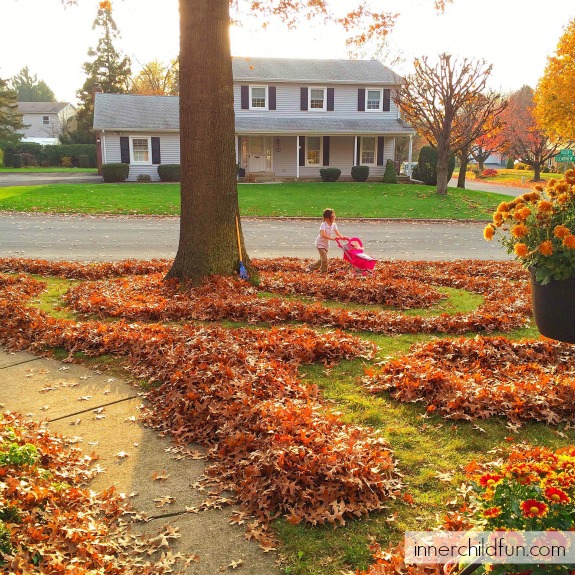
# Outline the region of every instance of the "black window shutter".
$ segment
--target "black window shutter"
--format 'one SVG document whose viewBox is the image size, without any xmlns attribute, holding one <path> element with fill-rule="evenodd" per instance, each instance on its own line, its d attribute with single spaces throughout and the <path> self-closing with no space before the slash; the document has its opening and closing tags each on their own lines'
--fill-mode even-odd
<svg viewBox="0 0 575 575">
<path fill-rule="evenodd" d="M 381 136 L 377 138 L 377 165 L 381 167 L 384 163 L 384 137 Z"/>
<path fill-rule="evenodd" d="M 359 88 L 358 91 L 358 111 L 365 111 L 365 89 L 363 88 Z"/>
<path fill-rule="evenodd" d="M 308 109 L 308 88 L 306 87 L 302 87 L 301 90 L 301 103 L 300 110 L 303 111 L 307 111 Z"/>
<path fill-rule="evenodd" d="M 249 86 L 247 85 L 242 85 L 241 88 L 241 109 L 249 109 Z"/>
<path fill-rule="evenodd" d="M 383 111 L 390 111 L 390 89 L 384 89 L 383 92 Z"/>
<path fill-rule="evenodd" d="M 161 164 L 160 143 L 160 137 L 152 137 L 151 139 L 152 157 L 152 164 Z"/>
<path fill-rule="evenodd" d="M 324 136 L 323 139 L 323 165 L 325 166 L 329 166 L 330 148 L 330 136 Z"/>
<path fill-rule="evenodd" d="M 299 136 L 299 166 L 305 166 L 305 136 Z"/>
<path fill-rule="evenodd" d="M 276 110 L 276 87 L 271 85 L 268 89 L 269 104 L 268 107 L 269 110 Z"/>
<path fill-rule="evenodd" d="M 327 88 L 327 111 L 334 111 L 334 88 Z"/>
<path fill-rule="evenodd" d="M 129 141 L 129 137 L 120 137 L 121 162 L 124 163 L 130 164 L 130 156 Z"/>
</svg>

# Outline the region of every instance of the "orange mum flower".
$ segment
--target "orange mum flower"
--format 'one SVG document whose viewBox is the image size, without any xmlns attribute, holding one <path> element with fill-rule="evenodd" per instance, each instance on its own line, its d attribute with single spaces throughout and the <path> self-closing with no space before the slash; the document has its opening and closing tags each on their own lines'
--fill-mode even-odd
<svg viewBox="0 0 575 575">
<path fill-rule="evenodd" d="M 488 224 L 484 229 L 483 234 L 484 238 L 489 241 L 492 240 L 495 232 L 495 228 L 492 224 Z"/>
<path fill-rule="evenodd" d="M 569 229 L 564 225 L 559 225 L 554 228 L 553 233 L 557 238 L 562 239 L 564 238 L 571 233 Z"/>
<path fill-rule="evenodd" d="M 563 490 L 553 487 L 549 487 L 543 492 L 546 498 L 554 503 L 558 503 L 565 504 L 570 502 L 569 496 Z"/>
<path fill-rule="evenodd" d="M 552 211 L 553 210 L 553 206 L 551 202 L 545 200 L 541 200 L 538 205 L 538 209 L 539 213 L 543 213 Z"/>
<path fill-rule="evenodd" d="M 479 478 L 479 484 L 484 487 L 493 487 L 503 479 L 503 475 L 499 475 L 486 473 Z"/>
<path fill-rule="evenodd" d="M 494 507 L 486 509 L 483 512 L 483 516 L 486 518 L 493 518 L 497 517 L 501 515 L 502 511 L 500 507 Z"/>
<path fill-rule="evenodd" d="M 548 511 L 548 507 L 545 503 L 532 499 L 524 501 L 520 504 L 520 507 L 526 517 L 540 517 L 545 515 Z"/>
<path fill-rule="evenodd" d="M 549 240 L 545 240 L 547 241 L 542 242 L 539 248 L 540 253 L 545 256 L 551 256 L 553 253 L 553 245 L 551 241 Z"/>
<path fill-rule="evenodd" d="M 493 222 L 496 226 L 500 226 L 503 222 L 503 217 L 501 213 L 499 212 L 495 212 L 493 216 Z"/>
<path fill-rule="evenodd" d="M 511 205 L 507 202 L 503 202 L 498 206 L 497 211 L 501 213 L 506 212 L 509 210 L 510 206 Z"/>
<path fill-rule="evenodd" d="M 532 213 L 530 209 L 527 207 L 525 207 L 521 209 L 516 211 L 514 215 L 516 220 L 522 221 L 526 220 L 531 213 Z"/>
<path fill-rule="evenodd" d="M 513 236 L 517 238 L 520 238 L 525 236 L 528 235 L 529 230 L 525 224 L 520 224 L 513 226 L 510 231 Z"/>
<path fill-rule="evenodd" d="M 111 2 L 108 0 L 107 0 L 100 2 L 99 6 L 101 8 L 99 9 L 110 11 L 112 10 Z"/>
<path fill-rule="evenodd" d="M 564 177 L 567 183 L 570 184 L 575 184 L 575 171 L 572 169 L 565 171 Z"/>
<path fill-rule="evenodd" d="M 575 249 L 575 235 L 571 234 L 568 235 L 563 238 L 563 245 L 568 248 L 571 249 Z"/>
<path fill-rule="evenodd" d="M 519 257 L 524 257 L 528 255 L 529 251 L 528 246 L 522 243 L 517 243 L 514 247 L 514 253 Z"/>
</svg>

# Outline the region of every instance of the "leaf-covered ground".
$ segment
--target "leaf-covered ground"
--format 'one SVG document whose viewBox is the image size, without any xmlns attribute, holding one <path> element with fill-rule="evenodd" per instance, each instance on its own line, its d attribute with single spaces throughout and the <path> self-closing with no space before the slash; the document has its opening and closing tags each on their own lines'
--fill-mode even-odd
<svg viewBox="0 0 575 575">
<path fill-rule="evenodd" d="M 261 281 L 259 287 L 231 278 L 212 278 L 198 288 L 162 281 L 169 262 L 127 262 L 91 264 L 4 259 L 0 265 L 0 342 L 11 349 L 30 349 L 41 353 L 55 348 L 96 356 L 106 354 L 119 357 L 137 378 L 153 383 L 145 416 L 146 423 L 170 435 L 182 446 L 193 440 L 208 446 L 209 478 L 220 489 L 234 490 L 244 512 L 256 517 L 262 527 L 250 530 L 265 545 L 269 543 L 268 522 L 281 516 L 292 525 L 342 524 L 373 511 L 384 510 L 392 502 L 412 503 L 393 448 L 376 429 L 345 422 L 324 400 L 317 387 L 301 377 L 301 366 L 320 363 L 328 373 L 341 361 L 363 360 L 368 364 L 356 388 L 389 395 L 390 401 L 422 403 L 427 410 L 451 418 L 507 417 L 511 422 L 572 420 L 572 350 L 545 341 L 511 341 L 499 334 L 528 326 L 532 312 L 527 273 L 510 262 L 380 262 L 373 277 L 356 278 L 345 264 L 335 262 L 328 277 L 307 273 L 302 259 L 257 260 Z M 376 347 L 367 339 L 403 335 L 467 336 L 456 340 L 435 339 L 378 366 L 372 362 Z M 75 280 L 60 303 L 72 320 L 44 312 L 31 303 L 40 296 L 46 285 L 29 274 Z M 472 293 L 481 303 L 470 311 L 442 313 L 446 288 Z M 245 327 L 226 327 L 232 321 Z"/>
</svg>

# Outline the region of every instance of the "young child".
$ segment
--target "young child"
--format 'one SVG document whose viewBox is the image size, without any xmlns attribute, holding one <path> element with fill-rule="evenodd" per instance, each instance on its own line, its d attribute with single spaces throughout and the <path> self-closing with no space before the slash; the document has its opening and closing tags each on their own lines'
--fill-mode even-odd
<svg viewBox="0 0 575 575">
<path fill-rule="evenodd" d="M 308 267 L 310 271 L 318 270 L 319 268 L 320 273 L 327 273 L 328 269 L 328 258 L 329 242 L 330 240 L 335 241 L 336 238 L 349 239 L 345 236 L 341 235 L 335 222 L 335 210 L 327 208 L 323 213 L 323 222 L 320 226 L 319 234 L 315 241 L 315 245 L 319 253 L 319 259 Z"/>
</svg>

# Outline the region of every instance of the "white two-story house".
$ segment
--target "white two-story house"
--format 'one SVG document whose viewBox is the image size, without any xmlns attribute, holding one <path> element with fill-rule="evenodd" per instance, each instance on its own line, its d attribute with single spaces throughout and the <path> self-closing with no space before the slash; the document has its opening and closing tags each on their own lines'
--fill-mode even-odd
<svg viewBox="0 0 575 575">
<path fill-rule="evenodd" d="M 233 63 L 236 151 L 240 175 L 253 174 L 260 178 L 289 179 L 312 179 L 320 177 L 319 170 L 324 167 L 336 167 L 342 170 L 342 178 L 349 178 L 354 165 L 370 166 L 370 177 L 382 177 L 387 159 L 395 160 L 395 138 L 412 138 L 415 131 L 403 122 L 391 95 L 401 85 L 401 78 L 378 61 L 318 60 L 235 57 Z M 94 127 L 100 144 L 103 163 L 121 162 L 130 163 L 129 180 L 135 180 L 140 173 L 145 173 L 157 180 L 157 163 L 179 163 L 179 98 L 167 96 L 142 96 L 96 93 Z"/>
<path fill-rule="evenodd" d="M 76 113 L 76 107 L 67 102 L 18 102 L 18 111 L 23 117 L 23 122 L 26 126 L 23 132 L 23 142 L 33 142 L 45 145 L 58 143 L 58 139 L 63 130 L 70 128 L 70 123 L 73 119 Z"/>
</svg>

